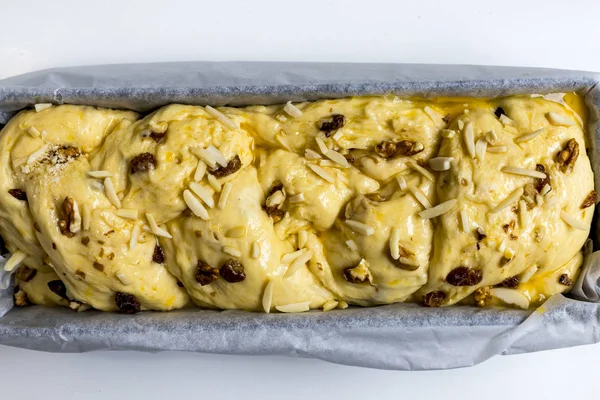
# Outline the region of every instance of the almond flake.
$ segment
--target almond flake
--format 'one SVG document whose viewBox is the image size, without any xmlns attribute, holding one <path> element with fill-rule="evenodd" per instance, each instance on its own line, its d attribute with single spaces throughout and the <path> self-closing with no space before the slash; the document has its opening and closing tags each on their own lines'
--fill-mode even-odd
<svg viewBox="0 0 600 400">
<path fill-rule="evenodd" d="M 208 176 L 208 180 L 209 184 L 213 189 L 216 192 L 220 192 L 221 190 L 221 185 L 219 181 L 214 175 L 210 174 Z"/>
<path fill-rule="evenodd" d="M 118 272 L 115 274 L 118 279 L 123 285 L 128 286 L 132 284 L 133 283 L 131 279 L 124 273 L 122 272 Z"/>
<path fill-rule="evenodd" d="M 274 281 L 273 280 L 269 280 L 264 290 L 262 298 L 262 303 L 263 309 L 266 313 L 270 313 L 272 302 Z"/>
<path fill-rule="evenodd" d="M 132 250 L 137 246 L 140 232 L 140 226 L 139 224 L 135 224 L 132 229 L 129 244 L 129 248 Z"/>
<path fill-rule="evenodd" d="M 508 149 L 507 146 L 503 145 L 499 146 L 488 146 L 486 150 L 487 152 L 492 153 L 506 153 Z"/>
<path fill-rule="evenodd" d="M 195 169 L 194 180 L 196 182 L 200 182 L 203 178 L 207 170 L 207 166 L 206 163 L 199 159 L 198 164 L 196 170 Z"/>
<path fill-rule="evenodd" d="M 283 313 L 296 313 L 309 311 L 309 307 L 310 303 L 308 300 L 304 302 L 295 303 L 281 306 L 276 306 L 275 308 L 279 311 Z"/>
<path fill-rule="evenodd" d="M 110 172 L 105 170 L 98 170 L 96 171 L 88 171 L 87 174 L 89 177 L 99 179 L 103 179 L 108 177 L 112 177 L 114 175 Z"/>
<path fill-rule="evenodd" d="M 50 108 L 54 105 L 50 103 L 37 103 L 39 104 L 35 104 L 34 107 L 36 112 L 40 112 Z"/>
<path fill-rule="evenodd" d="M 474 134 L 474 130 L 473 126 L 471 122 L 467 122 L 463 131 L 464 139 L 467 150 L 471 158 L 475 158 L 475 147 Z"/>
<path fill-rule="evenodd" d="M 302 111 L 295 106 L 293 105 L 291 101 L 288 101 L 284 107 L 283 108 L 283 109 L 286 113 L 292 117 L 297 118 L 303 115 Z"/>
<path fill-rule="evenodd" d="M 234 257 L 239 257 L 242 255 L 240 251 L 234 247 L 225 245 L 227 246 L 225 246 L 222 247 L 222 251 L 225 253 L 230 255 Z"/>
<path fill-rule="evenodd" d="M 323 306 L 323 312 L 327 312 L 331 310 L 336 308 L 338 304 L 338 301 L 334 300 L 328 300 Z"/>
<path fill-rule="evenodd" d="M 455 160 L 454 159 L 453 157 L 437 157 L 429 160 L 429 165 L 432 170 L 437 171 L 445 171 L 450 169 L 451 165 L 451 161 Z"/>
<path fill-rule="evenodd" d="M 82 227 L 84 231 L 89 231 L 91 223 L 91 210 L 88 204 L 83 204 L 82 209 Z"/>
<path fill-rule="evenodd" d="M 561 209 L 560 216 L 562 220 L 566 223 L 572 227 L 576 229 L 584 231 L 588 231 L 590 227 L 586 224 L 575 217 L 569 214 L 562 210 Z"/>
<path fill-rule="evenodd" d="M 401 232 L 399 228 L 392 228 L 390 237 L 389 241 L 389 245 L 391 257 L 395 260 L 398 260 L 400 257 L 400 252 L 399 248 Z"/>
<path fill-rule="evenodd" d="M 17 267 L 27 258 L 27 254 L 20 250 L 18 250 L 13 253 L 12 253 L 10 257 L 6 262 L 4 266 L 4 270 L 8 272 L 11 272 Z"/>
<path fill-rule="evenodd" d="M 316 137 L 315 140 L 322 154 L 325 155 L 330 151 L 329 149 L 324 142 L 320 137 Z"/>
<path fill-rule="evenodd" d="M 210 208 L 214 208 L 215 204 L 213 197 L 214 191 L 212 188 L 208 188 L 196 182 L 191 182 L 189 186 L 190 190 L 194 193 Z"/>
<path fill-rule="evenodd" d="M 138 218 L 138 210 L 134 209 L 119 209 L 114 211 L 114 214 L 122 218 L 132 220 L 137 220 Z"/>
<path fill-rule="evenodd" d="M 321 155 L 311 149 L 306 149 L 305 152 L 305 158 L 309 160 L 312 160 L 321 159 Z"/>
<path fill-rule="evenodd" d="M 204 206 L 201 203 L 190 191 L 186 189 L 183 193 L 183 197 L 186 204 L 191 211 L 198 217 L 204 220 L 208 220 L 209 216 L 208 212 Z"/>
<path fill-rule="evenodd" d="M 470 223 L 467 212 L 464 208 L 463 210 L 460 211 L 461 226 L 462 225 L 463 232 L 468 233 L 470 232 Z"/>
<path fill-rule="evenodd" d="M 260 245 L 258 242 L 254 241 L 252 244 L 251 253 L 251 258 L 256 259 L 258 259 L 259 258 L 261 254 L 261 250 Z"/>
<path fill-rule="evenodd" d="M 374 228 L 362 222 L 348 219 L 344 221 L 346 225 L 348 225 L 351 229 L 359 234 L 366 236 L 369 236 L 374 234 Z"/>
<path fill-rule="evenodd" d="M 349 249 L 353 251 L 357 251 L 358 250 L 358 246 L 354 240 L 350 239 L 345 242 Z"/>
<path fill-rule="evenodd" d="M 334 183 L 335 177 L 321 167 L 317 165 L 311 164 L 307 164 L 307 165 L 313 172 L 326 181 L 330 183 Z"/>
<path fill-rule="evenodd" d="M 222 210 L 224 209 L 227 203 L 229 197 L 232 190 L 232 183 L 230 182 L 226 182 L 220 195 L 217 207 Z"/>
<path fill-rule="evenodd" d="M 503 288 L 492 288 L 491 291 L 492 295 L 497 298 L 508 304 L 515 305 L 523 309 L 528 309 L 530 303 L 527 297 L 523 294 L 517 290 L 513 289 Z"/>
<path fill-rule="evenodd" d="M 222 113 L 212 107 L 207 105 L 205 109 L 212 117 L 216 119 L 228 128 L 232 130 L 234 130 L 238 128 L 236 124 L 230 119 Z"/>
<path fill-rule="evenodd" d="M 544 132 L 545 128 L 541 128 L 533 132 L 526 134 L 520 136 L 514 139 L 515 144 L 516 143 L 520 143 L 530 141 Z"/>
<path fill-rule="evenodd" d="M 284 278 L 288 278 L 292 276 L 313 257 L 313 252 L 311 251 L 306 251 L 303 253 L 295 259 L 289 267 L 284 274 Z"/>
<path fill-rule="evenodd" d="M 430 219 L 444 214 L 451 210 L 456 205 L 457 201 L 456 199 L 451 199 L 436 206 L 431 208 L 429 208 L 423 211 L 419 212 L 419 216 L 424 219 Z"/>
<path fill-rule="evenodd" d="M 225 236 L 229 238 L 242 238 L 246 236 L 247 232 L 247 228 L 244 226 L 238 226 L 228 230 Z"/>
<path fill-rule="evenodd" d="M 397 175 L 396 178 L 399 188 L 403 191 L 407 189 L 407 183 L 404 177 L 400 175 Z"/>
<path fill-rule="evenodd" d="M 434 181 L 435 179 L 432 173 L 427 170 L 416 163 L 412 161 L 408 161 L 406 164 L 407 166 L 423 175 L 426 178 L 431 181 Z"/>
<path fill-rule="evenodd" d="M 425 209 L 432 208 L 432 205 L 428 199 L 423 191 L 419 188 L 415 186 L 410 186 L 409 189 L 413 195 L 417 200 Z"/>
<path fill-rule="evenodd" d="M 304 202 L 305 200 L 304 194 L 302 193 L 300 193 L 296 195 L 289 198 L 289 203 L 297 203 Z"/>
<path fill-rule="evenodd" d="M 107 198 L 110 202 L 113 205 L 117 208 L 121 208 L 121 203 L 119 197 L 118 197 L 111 179 L 112 178 L 108 177 L 104 179 L 104 184 L 105 194 Z"/>
<path fill-rule="evenodd" d="M 299 249 L 301 249 L 305 247 L 308 240 L 308 233 L 306 230 L 302 230 L 298 232 L 297 237 L 297 244 Z"/>
<path fill-rule="evenodd" d="M 37 138 L 41 137 L 41 134 L 38 129 L 37 129 L 33 126 L 32 126 L 28 128 L 27 131 L 33 138 Z"/>
<path fill-rule="evenodd" d="M 562 115 L 558 113 L 552 112 L 547 112 L 546 117 L 551 124 L 557 126 L 565 126 L 567 127 L 576 125 L 575 121 Z"/>
<path fill-rule="evenodd" d="M 493 214 L 500 212 L 500 211 L 514 203 L 522 196 L 524 192 L 524 188 L 520 187 L 512 192 L 512 193 L 503 200 L 495 207 L 489 212 Z"/>
<path fill-rule="evenodd" d="M 540 179 L 544 179 L 546 178 L 546 174 L 536 170 L 531 170 L 523 168 L 506 166 L 501 169 L 501 171 L 505 173 L 523 176 L 526 176 Z"/>
</svg>

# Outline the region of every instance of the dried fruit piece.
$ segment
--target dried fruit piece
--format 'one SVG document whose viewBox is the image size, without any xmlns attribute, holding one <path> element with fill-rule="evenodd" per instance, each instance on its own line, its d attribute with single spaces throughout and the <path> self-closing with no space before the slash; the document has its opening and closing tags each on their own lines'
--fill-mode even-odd
<svg viewBox="0 0 600 400">
<path fill-rule="evenodd" d="M 159 264 L 163 264 L 165 260 L 165 256 L 163 251 L 159 244 L 156 244 L 153 253 L 152 257 L 152 261 Z"/>
<path fill-rule="evenodd" d="M 67 296 L 67 290 L 64 284 L 61 280 L 52 280 L 54 281 L 50 281 L 46 284 L 51 291 L 59 296 L 64 299 L 69 300 Z"/>
<path fill-rule="evenodd" d="M 37 274 L 37 270 L 35 269 L 30 268 L 24 265 L 22 265 L 17 271 L 15 275 L 17 279 L 24 282 L 28 282 L 32 280 L 35 276 Z"/>
<path fill-rule="evenodd" d="M 283 210 L 279 209 L 280 205 L 281 204 L 277 204 L 269 206 L 265 204 L 263 208 L 268 215 L 273 218 L 274 223 L 279 222 L 284 217 L 285 213 Z M 273 185 L 265 198 L 268 199 L 272 196 L 279 191 L 283 192 L 283 185 L 281 183 Z"/>
<path fill-rule="evenodd" d="M 242 164 L 240 159 L 238 155 L 235 155 L 232 159 L 228 161 L 227 166 L 224 167 L 220 166 L 214 169 L 209 169 L 208 172 L 212 175 L 217 178 L 221 178 L 232 174 L 236 172 L 241 168 Z"/>
<path fill-rule="evenodd" d="M 238 261 L 233 259 L 229 259 L 219 270 L 219 274 L 229 283 L 234 283 L 243 281 L 246 277 L 243 265 Z"/>
<path fill-rule="evenodd" d="M 440 307 L 445 301 L 447 296 L 445 292 L 441 291 L 432 291 L 434 292 L 430 292 L 425 295 L 423 300 L 423 304 L 428 307 Z"/>
<path fill-rule="evenodd" d="M 579 146 L 578 142 L 574 139 L 570 139 L 565 146 L 563 150 L 558 153 L 557 158 L 557 162 L 560 166 L 561 171 L 565 173 L 572 171 L 579 154 Z"/>
<path fill-rule="evenodd" d="M 558 280 L 559 283 L 566 286 L 570 286 L 574 283 L 573 282 L 568 275 L 569 274 L 561 274 Z"/>
<path fill-rule="evenodd" d="M 218 278 L 219 271 L 215 268 L 212 267 L 203 261 L 199 259 L 197 265 L 197 270 L 195 278 L 197 282 L 204 286 L 210 284 Z"/>
<path fill-rule="evenodd" d="M 11 189 L 7 192 L 11 195 L 16 199 L 22 201 L 27 201 L 27 196 L 26 192 L 20 189 Z"/>
<path fill-rule="evenodd" d="M 389 158 L 401 156 L 411 156 L 419 153 L 423 151 L 424 147 L 422 143 L 414 141 L 404 140 L 397 142 L 391 140 L 383 141 L 376 145 L 375 152 L 380 156 L 384 158 Z"/>
<path fill-rule="evenodd" d="M 497 287 L 512 288 L 516 288 L 519 284 L 519 278 L 516 276 L 511 277 L 507 278 L 495 286 Z"/>
<path fill-rule="evenodd" d="M 63 201 L 61 207 L 61 215 L 58 221 L 58 224 L 61 234 L 70 238 L 74 237 L 76 235 L 70 231 L 70 226 L 75 217 L 74 206 L 74 200 L 67 196 Z"/>
<path fill-rule="evenodd" d="M 157 163 L 155 157 L 150 153 L 146 152 L 138 155 L 131 160 L 130 166 L 130 172 L 133 174 L 137 172 L 145 172 L 150 171 L 155 169 Z"/>
<path fill-rule="evenodd" d="M 481 287 L 483 288 L 479 288 L 475 291 L 473 296 L 477 306 L 480 307 L 484 307 L 490 304 L 493 298 L 493 295 L 489 287 Z"/>
<path fill-rule="evenodd" d="M 81 240 L 81 244 L 84 244 L 82 245 L 87 246 L 89 244 L 90 238 L 87 236 L 83 236 Z"/>
<path fill-rule="evenodd" d="M 546 173 L 546 170 L 543 164 L 536 164 L 536 171 L 546 174 L 546 177 L 542 179 L 538 178 L 534 178 L 534 185 L 537 192 L 540 193 L 546 184 L 550 185 L 550 178 L 548 173 Z"/>
<path fill-rule="evenodd" d="M 580 209 L 584 209 L 596 204 L 598 198 L 598 194 L 596 190 L 592 190 L 586 197 L 581 205 Z"/>
<path fill-rule="evenodd" d="M 328 120 L 322 122 L 319 129 L 324 132 L 326 137 L 330 137 L 331 133 L 332 132 L 341 128 L 345 125 L 345 116 L 340 114 L 332 114 Z"/>
<path fill-rule="evenodd" d="M 129 314 L 134 314 L 140 312 L 141 308 L 141 304 L 134 295 L 120 292 L 117 292 L 115 296 L 115 303 L 120 313 Z"/>
<path fill-rule="evenodd" d="M 476 237 L 478 242 L 480 242 L 486 238 L 488 236 L 484 233 L 486 232 L 480 227 L 478 227 L 475 232 Z"/>
<path fill-rule="evenodd" d="M 483 277 L 482 270 L 469 267 L 462 266 L 456 268 L 449 272 L 446 278 L 446 282 L 454 286 L 473 286 L 481 282 Z"/>
<path fill-rule="evenodd" d="M 358 265 L 354 267 L 345 268 L 343 271 L 343 275 L 346 280 L 351 283 L 357 284 L 361 284 L 366 283 L 372 284 L 373 279 L 367 263 L 365 259 L 362 259 Z"/>
</svg>

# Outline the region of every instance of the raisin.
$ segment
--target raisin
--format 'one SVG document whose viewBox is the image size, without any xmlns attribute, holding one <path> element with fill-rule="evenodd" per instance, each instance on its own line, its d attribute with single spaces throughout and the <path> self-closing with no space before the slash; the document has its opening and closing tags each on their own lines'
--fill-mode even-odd
<svg viewBox="0 0 600 400">
<path fill-rule="evenodd" d="M 67 296 L 67 290 L 64 284 L 61 280 L 52 280 L 54 281 L 49 281 L 47 284 L 48 288 L 54 293 L 64 299 L 69 300 Z"/>
<path fill-rule="evenodd" d="M 338 114 L 334 114 L 326 121 L 322 122 L 319 129 L 324 132 L 326 137 L 330 137 L 332 131 L 338 130 L 344 126 L 346 120 L 344 115 Z"/>
<path fill-rule="evenodd" d="M 559 276 L 558 282 L 561 284 L 566 286 L 570 286 L 574 283 L 573 282 L 568 275 L 569 274 L 563 274 Z"/>
<path fill-rule="evenodd" d="M 446 278 L 446 282 L 454 286 L 473 286 L 481 282 L 483 277 L 482 271 L 479 269 L 475 269 L 468 267 L 461 266 L 454 269 L 450 271 Z"/>
<path fill-rule="evenodd" d="M 120 313 L 129 314 L 134 314 L 140 312 L 141 308 L 141 305 L 134 295 L 120 292 L 117 292 L 115 296 L 115 303 Z"/>
<path fill-rule="evenodd" d="M 155 157 L 150 153 L 146 152 L 138 155 L 132 159 L 130 165 L 131 165 L 130 170 L 131 174 L 139 172 L 145 172 L 150 171 L 155 169 L 157 163 Z"/>
<path fill-rule="evenodd" d="M 546 172 L 544 165 L 540 164 L 536 164 L 536 171 L 546 174 L 546 177 L 542 179 L 538 178 L 534 178 L 534 184 L 535 188 L 538 193 L 542 191 L 542 190 L 546 184 L 550 185 L 550 178 L 548 174 Z"/>
<path fill-rule="evenodd" d="M 584 209 L 596 204 L 598 198 L 598 194 L 596 190 L 592 190 L 587 196 L 582 203 L 580 209 Z"/>
<path fill-rule="evenodd" d="M 574 139 L 570 139 L 565 146 L 563 150 L 558 153 L 557 158 L 557 162 L 560 166 L 561 171 L 564 173 L 572 171 L 579 154 L 579 146 L 578 142 Z"/>
<path fill-rule="evenodd" d="M 17 279 L 24 282 L 28 282 L 32 280 L 36 275 L 38 270 L 30 268 L 24 265 L 17 270 L 17 271 L 15 275 Z"/>
<path fill-rule="evenodd" d="M 224 278 L 224 280 L 230 283 L 234 283 L 243 281 L 246 277 L 243 265 L 238 261 L 233 259 L 229 259 L 219 270 L 219 274 Z"/>
<path fill-rule="evenodd" d="M 93 267 L 99 271 L 104 271 L 104 265 L 100 263 L 96 262 L 94 262 L 93 265 Z"/>
<path fill-rule="evenodd" d="M 232 174 L 236 172 L 241 168 L 242 164 L 240 159 L 238 155 L 237 155 L 231 159 L 225 167 L 219 166 L 216 168 L 208 171 L 209 173 L 217 178 L 221 178 Z"/>
<path fill-rule="evenodd" d="M 484 239 L 488 237 L 487 236 L 484 231 L 480 228 L 479 228 L 475 231 L 476 237 L 478 242 L 480 242 Z"/>
<path fill-rule="evenodd" d="M 498 119 L 503 115 L 507 116 L 503 108 L 501 107 L 497 107 L 494 112 L 495 115 Z"/>
<path fill-rule="evenodd" d="M 517 276 L 513 276 L 506 279 L 496 285 L 496 287 L 511 288 L 516 288 L 519 284 L 519 280 Z"/>
<path fill-rule="evenodd" d="M 198 260 L 196 276 L 195 277 L 197 282 L 204 286 L 209 284 L 218 279 L 219 270 L 210 266 L 202 260 Z"/>
<path fill-rule="evenodd" d="M 11 189 L 7 192 L 11 195 L 16 199 L 22 201 L 27 201 L 27 196 L 26 192 L 20 189 Z"/>
<path fill-rule="evenodd" d="M 285 212 L 276 206 L 267 207 L 266 205 L 263 205 L 263 209 L 264 209 L 268 216 L 272 217 L 274 224 L 282 220 L 285 214 Z M 284 187 L 282 183 L 280 183 L 273 185 L 265 197 L 267 199 L 272 195 L 278 191 L 282 191 Z"/>
<path fill-rule="evenodd" d="M 53 250 L 56 250 L 57 248 L 56 243 L 53 242 L 52 245 Z"/>
<path fill-rule="evenodd" d="M 185 287 L 184 286 L 184 284 L 179 280 L 177 280 L 177 286 L 181 288 Z"/>
<path fill-rule="evenodd" d="M 434 291 L 426 294 L 423 301 L 424 305 L 428 307 L 439 307 L 443 304 L 446 299 L 447 296 L 445 292 L 441 291 Z"/>
<path fill-rule="evenodd" d="M 81 240 L 81 244 L 84 244 L 82 245 L 87 246 L 90 240 L 91 239 L 87 236 L 83 236 Z"/>
<path fill-rule="evenodd" d="M 387 140 L 383 141 L 376 145 L 375 152 L 380 156 L 384 158 L 390 158 L 400 156 L 411 156 L 419 153 L 424 150 L 424 146 L 420 142 L 405 140 L 398 142 Z"/>
<path fill-rule="evenodd" d="M 156 243 L 153 253 L 152 257 L 152 261 L 159 264 L 163 264 L 165 260 L 165 256 L 161 247 L 157 244 Z"/>
<path fill-rule="evenodd" d="M 166 136 L 166 132 L 158 133 L 160 132 L 151 132 L 149 136 L 158 143 L 159 142 Z"/>
</svg>

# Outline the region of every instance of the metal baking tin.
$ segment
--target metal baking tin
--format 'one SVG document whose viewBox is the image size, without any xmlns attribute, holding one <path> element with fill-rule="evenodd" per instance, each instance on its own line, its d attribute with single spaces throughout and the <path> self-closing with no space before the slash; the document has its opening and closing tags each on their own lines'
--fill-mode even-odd
<svg viewBox="0 0 600 400">
<path fill-rule="evenodd" d="M 77 352 L 101 349 L 174 350 L 234 354 L 273 354 L 312 357 L 343 364 L 389 369 L 414 370 L 453 368 L 477 364 L 496 354 L 513 354 L 600 342 L 600 311 L 599 296 L 600 254 L 587 255 L 584 270 L 571 297 L 555 295 L 537 310 L 481 309 L 460 306 L 436 309 L 404 304 L 323 312 L 318 310 L 301 314 L 262 314 L 237 311 L 185 310 L 169 312 L 143 312 L 134 316 L 92 311 L 78 313 L 70 310 L 35 307 L 12 309 L 12 287 L 0 292 L 0 344 L 54 352 Z M 592 162 L 598 187 L 599 180 L 596 140 L 599 136 L 600 98 L 597 86 L 600 76 L 590 72 L 529 68 L 441 65 L 228 62 L 224 63 L 188 62 L 179 63 L 114 65 L 52 69 L 0 80 L 0 123 L 4 123 L 17 111 L 37 103 L 80 104 L 129 109 L 145 112 L 170 103 L 229 105 L 269 104 L 360 95 L 389 94 L 424 97 L 443 96 L 495 97 L 515 94 L 565 92 L 576 91 L 584 95 L 590 110 L 589 132 L 592 140 Z"/>
</svg>

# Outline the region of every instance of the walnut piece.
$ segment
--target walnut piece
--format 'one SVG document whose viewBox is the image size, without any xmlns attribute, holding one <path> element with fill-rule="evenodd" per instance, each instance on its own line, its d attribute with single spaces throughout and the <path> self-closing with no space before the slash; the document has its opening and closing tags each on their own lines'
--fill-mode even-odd
<svg viewBox="0 0 600 400">
<path fill-rule="evenodd" d="M 165 261 L 165 256 L 163 251 L 160 245 L 156 244 L 153 253 L 152 257 L 152 261 L 159 264 L 163 264 Z"/>
<path fill-rule="evenodd" d="M 332 132 L 341 128 L 345 125 L 346 120 L 344 115 L 338 114 L 332 114 L 328 120 L 322 121 L 319 129 L 324 132 L 326 137 L 330 137 Z"/>
<path fill-rule="evenodd" d="M 454 269 L 450 271 L 446 278 L 446 282 L 454 286 L 472 286 L 476 285 L 482 281 L 483 275 L 482 270 L 469 267 L 462 266 Z"/>
<path fill-rule="evenodd" d="M 228 259 L 225 263 L 219 270 L 219 274 L 223 277 L 224 280 L 230 283 L 234 283 L 243 281 L 246 277 L 243 265 L 239 261 L 232 259 Z"/>
<path fill-rule="evenodd" d="M 488 306 L 491 302 L 493 298 L 493 296 L 490 288 L 488 287 L 481 287 L 483 288 L 479 288 L 475 291 L 473 296 L 477 306 L 480 307 L 484 307 Z"/>
<path fill-rule="evenodd" d="M 198 260 L 197 266 L 197 270 L 195 278 L 197 282 L 204 286 L 209 284 L 218 279 L 219 274 L 219 270 L 210 266 L 202 260 Z"/>
<path fill-rule="evenodd" d="M 22 307 L 30 305 L 30 303 L 27 295 L 26 292 L 21 289 L 19 289 L 14 293 L 13 297 L 15 306 L 20 307 Z"/>
<path fill-rule="evenodd" d="M 267 214 L 272 217 L 274 224 L 282 220 L 286 212 L 280 209 L 281 204 L 273 204 L 269 206 L 265 203 L 263 206 L 263 208 Z M 283 185 L 280 183 L 274 185 L 266 196 L 266 200 L 272 197 L 277 192 L 281 191 L 285 199 L 285 197 Z"/>
<path fill-rule="evenodd" d="M 61 280 L 52 280 L 54 281 L 50 281 L 46 284 L 51 291 L 59 296 L 64 299 L 69 300 L 69 299 L 66 292 L 67 292 L 66 288 L 64 284 Z"/>
<path fill-rule="evenodd" d="M 550 178 L 543 164 L 536 164 L 536 171 L 546 174 L 546 177 L 542 179 L 538 178 L 534 178 L 534 186 L 537 192 L 541 192 L 545 185 L 547 184 L 551 187 Z"/>
<path fill-rule="evenodd" d="M 383 141 L 376 145 L 375 152 L 380 156 L 384 158 L 389 158 L 401 156 L 411 156 L 419 153 L 423 151 L 424 147 L 422 143 L 414 141 L 404 140 L 397 142 L 391 140 Z"/>
<path fill-rule="evenodd" d="M 574 139 L 570 139 L 567 143 L 563 150 L 558 153 L 557 158 L 557 162 L 560 166 L 561 171 L 564 173 L 570 172 L 572 171 L 579 154 L 579 146 L 578 142 Z"/>
<path fill-rule="evenodd" d="M 445 292 L 441 291 L 432 291 L 434 292 L 430 292 L 425 295 L 423 300 L 423 304 L 428 307 L 438 307 L 442 306 L 445 301 L 447 296 Z"/>
<path fill-rule="evenodd" d="M 343 272 L 343 276 L 348 282 L 356 284 L 360 284 L 367 283 L 372 284 L 373 280 L 372 275 L 369 269 L 367 261 L 363 258 L 358 265 L 354 267 L 345 268 Z"/>
<path fill-rule="evenodd" d="M 242 166 L 241 160 L 238 155 L 229 160 L 227 166 L 223 167 L 219 165 L 216 169 L 208 170 L 209 173 L 217 178 L 221 178 L 232 174 L 238 171 Z"/>
<path fill-rule="evenodd" d="M 592 190 L 586 197 L 580 207 L 582 209 L 583 209 L 587 208 L 596 204 L 598 198 L 598 194 L 596 190 Z"/>
</svg>

